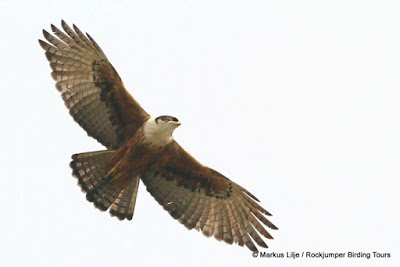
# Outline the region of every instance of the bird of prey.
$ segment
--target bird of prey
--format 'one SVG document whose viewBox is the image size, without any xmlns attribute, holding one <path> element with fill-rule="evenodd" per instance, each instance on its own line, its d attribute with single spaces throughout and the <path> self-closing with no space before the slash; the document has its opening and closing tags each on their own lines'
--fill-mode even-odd
<svg viewBox="0 0 400 267">
<path fill-rule="evenodd" d="M 262 237 L 273 239 L 265 228 L 278 229 L 266 218 L 272 215 L 258 204 L 258 199 L 244 188 L 230 180 L 218 172 L 201 164 L 187 152 L 173 139 L 172 134 L 180 124 L 177 118 L 170 116 L 151 117 L 127 91 L 120 77 L 99 46 L 89 34 L 84 35 L 74 24 L 72 29 L 62 20 L 63 31 L 51 24 L 53 35 L 43 30 L 46 41 L 38 40 L 52 69 L 51 75 L 73 119 L 92 137 L 105 146 L 107 150 L 74 154 L 70 165 L 81 189 L 86 195 L 87 200 L 94 203 L 95 207 L 103 211 L 109 210 L 111 215 L 121 220 L 132 220 L 140 178 L 147 190 L 171 216 L 189 229 L 198 229 L 207 237 L 212 236 L 229 244 L 236 243 L 241 246 L 246 246 L 253 251 L 259 251 L 254 243 L 262 247 L 268 248 Z"/>
</svg>

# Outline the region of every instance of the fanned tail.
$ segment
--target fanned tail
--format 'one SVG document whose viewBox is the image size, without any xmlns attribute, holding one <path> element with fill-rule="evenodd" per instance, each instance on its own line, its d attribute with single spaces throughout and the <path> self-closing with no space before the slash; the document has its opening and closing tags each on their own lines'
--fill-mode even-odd
<svg viewBox="0 0 400 267">
<path fill-rule="evenodd" d="M 86 194 L 87 200 L 94 203 L 95 207 L 103 211 L 105 211 L 111 207 L 110 214 L 121 220 L 126 219 L 131 220 L 133 216 L 139 182 L 139 177 L 136 177 L 127 184 L 123 185 L 112 182 L 112 177 L 108 173 L 108 169 L 107 164 L 116 151 L 114 150 L 106 150 L 102 151 L 98 151 L 76 154 L 72 156 L 72 161 L 70 165 L 73 170 L 73 176 L 78 179 L 78 184 Z"/>
</svg>

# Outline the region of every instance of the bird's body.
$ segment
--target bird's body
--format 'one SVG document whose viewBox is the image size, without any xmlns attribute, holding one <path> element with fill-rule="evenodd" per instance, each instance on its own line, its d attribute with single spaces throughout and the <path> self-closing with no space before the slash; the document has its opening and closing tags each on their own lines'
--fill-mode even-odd
<svg viewBox="0 0 400 267">
<path fill-rule="evenodd" d="M 105 146 L 107 150 L 76 154 L 72 156 L 71 168 L 88 200 L 101 210 L 110 210 L 111 215 L 124 219 L 132 220 L 140 180 L 142 180 L 150 194 L 176 219 L 188 228 L 201 230 L 206 236 L 213 236 L 230 244 L 235 243 L 246 246 L 253 251 L 258 251 L 253 241 L 263 247 L 268 247 L 258 233 L 267 238 L 272 238 L 263 225 L 273 229 L 277 229 L 265 216 L 271 215 L 257 203 L 258 199 L 245 189 L 230 180 L 218 172 L 201 164 L 182 148 L 172 137 L 172 133 L 181 123 L 173 116 L 162 116 L 154 118 L 147 114 L 126 90 L 119 76 L 98 45 L 89 35 L 85 36 L 74 24 L 74 31 L 62 20 L 64 33 L 52 25 L 52 29 L 57 38 L 44 31 L 44 35 L 49 43 L 39 40 L 53 71 L 52 76 L 56 81 L 56 87 L 61 93 L 64 101 L 72 116 L 88 134 L 96 139 Z"/>
</svg>

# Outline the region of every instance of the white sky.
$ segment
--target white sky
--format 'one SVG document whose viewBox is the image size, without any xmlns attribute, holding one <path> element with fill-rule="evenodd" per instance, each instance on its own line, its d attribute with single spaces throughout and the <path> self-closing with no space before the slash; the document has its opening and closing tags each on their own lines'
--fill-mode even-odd
<svg viewBox="0 0 400 267">
<path fill-rule="evenodd" d="M 0 149 L 1 177 L 0 198 L 3 208 L 0 230 L 0 266 L 132 266 L 159 265 L 192 266 L 295 266 L 399 266 L 400 179 L 400 1 L 394 1 L 151 1 L 2 1 L 0 5 L 1 100 L 0 111 L 2 124 Z M 154 116 L 166 114 L 177 116 L 183 124 L 174 134 L 176 140 L 197 159 L 222 173 L 255 194 L 266 209 L 274 215 L 271 219 L 281 230 L 271 232 L 275 239 L 268 242 L 267 252 L 374 252 L 391 253 L 391 259 L 254 259 L 247 249 L 208 239 L 196 231 L 188 231 L 159 206 L 141 183 L 133 221 L 121 222 L 94 208 L 80 191 L 69 167 L 70 156 L 75 153 L 102 149 L 101 145 L 89 137 L 70 117 L 50 77 L 50 68 L 37 41 L 43 28 L 50 30 L 50 23 L 60 26 L 61 17 L 91 34 L 100 45 L 121 76 L 131 94 Z"/>
</svg>

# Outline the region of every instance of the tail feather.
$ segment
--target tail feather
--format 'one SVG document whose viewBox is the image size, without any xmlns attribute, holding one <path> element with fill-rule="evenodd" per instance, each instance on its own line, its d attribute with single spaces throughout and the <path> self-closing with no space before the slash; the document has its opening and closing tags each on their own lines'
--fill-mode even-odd
<svg viewBox="0 0 400 267">
<path fill-rule="evenodd" d="M 94 203 L 95 207 L 103 211 L 107 210 L 111 207 L 110 211 L 111 215 L 116 217 L 121 220 L 126 219 L 131 220 L 133 216 L 139 182 L 139 177 L 133 177 L 130 179 L 128 184 L 121 185 L 112 181 L 112 176 L 108 174 L 107 164 L 116 151 L 114 150 L 106 150 L 104 151 L 88 152 L 86 153 L 76 154 L 72 156 L 72 161 L 70 165 L 73 170 L 73 176 L 78 179 L 78 184 L 86 195 L 87 200 Z"/>
<path fill-rule="evenodd" d="M 107 171 L 103 168 L 108 161 L 113 155 L 115 152 L 115 150 L 106 150 L 104 151 L 100 151 L 75 154 L 72 157 L 73 161 L 69 164 L 73 171 L 72 175 L 78 179 L 78 185 L 81 187 L 82 191 L 86 193 L 99 183 L 105 176 Z"/>
<path fill-rule="evenodd" d="M 114 203 L 112 205 L 110 210 L 110 214 L 117 217 L 118 219 L 122 220 L 126 218 L 126 219 L 130 220 L 132 219 L 135 206 L 136 199 L 139 183 L 139 177 L 136 177 L 129 185 L 129 186 L 122 191 L 118 196 Z"/>
<path fill-rule="evenodd" d="M 95 206 L 96 207 L 103 211 L 107 210 L 115 200 L 120 192 L 124 189 L 118 186 L 111 183 L 110 182 L 110 177 L 104 177 L 98 184 L 88 191 L 86 197 L 89 202 L 93 202 Z"/>
</svg>

